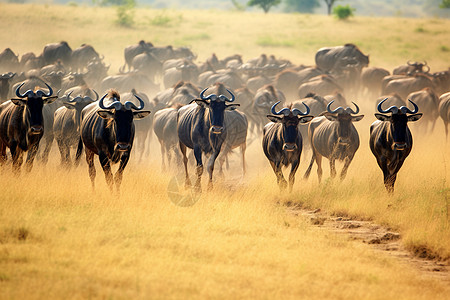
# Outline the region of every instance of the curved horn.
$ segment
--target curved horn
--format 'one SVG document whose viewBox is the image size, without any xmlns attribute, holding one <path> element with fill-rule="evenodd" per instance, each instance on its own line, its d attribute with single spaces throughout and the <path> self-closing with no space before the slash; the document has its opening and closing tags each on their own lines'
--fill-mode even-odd
<svg viewBox="0 0 450 300">
<path fill-rule="evenodd" d="M 409 61 L 411 60 L 408 60 L 407 63 L 407 65 L 411 66 L 415 65 Z"/>
<path fill-rule="evenodd" d="M 96 99 L 95 100 L 91 99 L 95 102 L 96 101 L 98 101 L 99 97 L 98 93 L 93 89 L 91 89 L 95 95 L 96 97 Z"/>
<path fill-rule="evenodd" d="M 53 90 L 52 89 L 48 84 L 44 82 L 44 83 L 47 87 L 49 91 L 48 94 L 44 94 L 46 93 L 40 90 L 37 91 L 36 94 L 38 97 L 49 97 L 53 94 Z"/>
<path fill-rule="evenodd" d="M 100 99 L 99 103 L 99 107 L 102 109 L 110 109 L 115 108 L 117 110 L 121 110 L 122 106 L 122 104 L 118 101 L 117 100 L 112 103 L 112 104 L 107 107 L 104 106 L 103 102 L 106 97 L 109 94 L 107 93 Z"/>
<path fill-rule="evenodd" d="M 70 99 L 71 95 L 73 92 L 72 90 L 71 92 L 68 92 L 70 93 L 66 95 L 66 96 L 68 100 L 68 102 L 75 102 L 75 99 Z"/>
<path fill-rule="evenodd" d="M 210 87 L 206 88 L 200 93 L 200 98 L 203 100 L 215 100 L 217 99 L 217 95 L 213 94 L 210 95 L 206 97 L 204 97 L 204 92 Z"/>
<path fill-rule="evenodd" d="M 414 102 L 409 99 L 407 100 L 412 103 L 414 107 L 414 111 L 412 111 L 408 108 L 406 106 L 402 106 L 400 107 L 400 111 L 405 114 L 407 113 L 414 114 L 418 112 L 418 107 Z"/>
<path fill-rule="evenodd" d="M 304 116 L 302 115 L 308 115 L 310 113 L 310 109 L 303 101 L 302 103 L 305 107 L 306 108 L 306 112 L 304 113 L 299 110 L 300 109 L 294 108 L 293 107 L 292 112 L 294 116 L 300 115 Z"/>
<path fill-rule="evenodd" d="M 344 110 L 350 114 L 358 114 L 360 110 L 357 104 L 353 102 L 352 102 L 356 108 L 356 111 L 354 111 L 349 107 L 346 108 L 348 109 Z"/>
<path fill-rule="evenodd" d="M 425 64 L 424 66 L 428 69 L 425 71 L 423 72 L 425 73 L 429 73 L 430 69 L 430 67 L 429 66 Z"/>
<path fill-rule="evenodd" d="M 15 92 L 17 97 L 22 98 L 29 97 L 33 95 L 33 91 L 31 90 L 26 91 L 24 94 L 20 94 L 20 88 L 26 83 L 24 82 L 17 87 Z"/>
<path fill-rule="evenodd" d="M 289 115 L 290 111 L 288 108 L 284 108 L 282 109 L 278 112 L 275 111 L 275 107 L 282 101 L 279 101 L 275 103 L 271 108 L 271 113 L 274 115 L 280 115 L 282 114 L 286 116 Z"/>
<path fill-rule="evenodd" d="M 394 114 L 398 113 L 398 109 L 395 105 L 390 107 L 386 110 L 384 110 L 381 108 L 382 104 L 383 103 L 389 98 L 386 98 L 382 100 L 377 106 L 378 111 L 381 113 L 387 113 L 392 112 L 390 113 Z"/>
<path fill-rule="evenodd" d="M 231 99 L 228 99 L 226 96 L 222 95 L 219 96 L 220 99 L 225 101 L 228 102 L 234 102 L 235 98 L 235 97 L 231 91 L 227 89 L 226 89 L 229 94 L 231 95 Z"/>
<path fill-rule="evenodd" d="M 327 111 L 330 113 L 334 114 L 335 113 L 341 113 L 342 111 L 346 111 L 340 106 L 334 110 L 332 112 L 331 108 L 331 104 L 335 101 L 333 99 L 332 101 L 328 103 L 327 107 Z"/>
<path fill-rule="evenodd" d="M 144 107 L 144 102 L 140 97 L 135 94 L 132 94 L 139 100 L 140 104 L 139 107 L 136 107 L 133 102 L 127 101 L 125 102 L 124 106 L 126 110 L 130 110 L 133 109 L 138 110 L 142 110 Z"/>
</svg>

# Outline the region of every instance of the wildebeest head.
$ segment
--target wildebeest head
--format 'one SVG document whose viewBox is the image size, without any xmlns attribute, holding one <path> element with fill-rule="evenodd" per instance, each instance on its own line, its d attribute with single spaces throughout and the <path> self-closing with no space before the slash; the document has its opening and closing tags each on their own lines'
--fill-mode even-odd
<svg viewBox="0 0 450 300">
<path fill-rule="evenodd" d="M 359 108 L 356 103 L 352 102 L 356 106 L 356 111 L 352 110 L 349 106 L 345 109 L 341 106 L 331 111 L 331 106 L 334 100 L 329 102 L 327 106 L 327 111 L 321 114 L 330 121 L 336 121 L 338 125 L 337 128 L 339 138 L 338 142 L 341 144 L 348 144 L 350 141 L 352 125 L 352 122 L 357 122 L 361 120 L 365 115 L 355 115 L 359 113 Z"/>
<path fill-rule="evenodd" d="M 239 106 L 239 104 L 227 104 L 227 102 L 235 102 L 235 97 L 232 92 L 225 88 L 223 84 L 216 84 L 215 88 L 216 88 L 219 95 L 218 97 L 216 94 L 211 94 L 208 96 L 204 96 L 204 94 L 208 88 L 205 88 L 200 94 L 200 99 L 195 99 L 195 102 L 199 105 L 203 106 L 204 104 L 209 109 L 210 129 L 209 128 L 210 133 L 217 134 L 221 134 L 224 130 L 224 115 L 226 109 L 230 109 L 234 107 Z M 231 95 L 231 100 L 223 94 L 225 90 Z"/>
<path fill-rule="evenodd" d="M 406 142 L 407 122 L 413 122 L 418 120 L 422 117 L 422 113 L 418 113 L 418 107 L 413 101 L 409 100 L 414 106 L 414 110 L 412 111 L 408 108 L 404 106 L 398 107 L 394 105 L 385 110 L 382 109 L 382 104 L 387 98 L 379 103 L 377 107 L 378 111 L 383 114 L 376 113 L 375 115 L 378 120 L 383 121 L 387 121 L 391 123 L 390 127 L 393 139 L 393 143 L 392 148 L 398 150 L 403 150 L 407 147 Z M 391 115 L 384 115 L 391 112 Z"/>
<path fill-rule="evenodd" d="M 26 114 L 26 119 L 29 123 L 29 130 L 28 134 L 42 134 L 44 129 L 43 126 L 43 115 L 42 113 L 43 105 L 51 103 L 58 97 L 56 96 L 52 96 L 53 92 L 52 88 L 46 83 L 45 84 L 49 90 L 48 93 L 43 92 L 42 90 L 36 89 L 36 91 L 29 90 L 22 94 L 20 92 L 20 88 L 26 83 L 21 83 L 16 89 L 15 93 L 18 98 L 11 99 L 12 103 L 18 106 L 24 106 L 24 117 Z"/>
<path fill-rule="evenodd" d="M 85 96 L 79 95 L 75 97 L 71 97 L 72 91 L 68 94 L 61 97 L 62 102 L 65 107 L 67 108 L 75 111 L 74 118 L 75 124 L 78 132 L 80 132 L 81 118 L 81 110 L 88 105 L 93 102 L 98 101 L 99 97 L 96 91 L 88 89 L 84 92 Z M 96 98 L 95 100 L 90 97 L 89 94 L 95 94 Z"/>
<path fill-rule="evenodd" d="M 115 151 L 127 151 L 131 149 L 134 136 L 134 126 L 133 119 L 141 119 L 149 115 L 151 111 L 141 111 L 144 107 L 144 102 L 138 95 L 134 95 L 139 101 L 139 107 L 135 106 L 135 104 L 127 100 L 123 105 L 120 101 L 120 96 L 118 92 L 114 90 L 111 90 L 100 99 L 99 106 L 102 110 L 97 111 L 97 113 L 101 118 L 106 119 L 111 122 L 110 124 L 115 126 L 115 135 L 116 139 L 115 144 Z M 106 106 L 104 104 L 104 99 L 108 96 L 112 104 Z"/>
<path fill-rule="evenodd" d="M 297 148 L 298 124 L 301 123 L 306 123 L 312 120 L 313 116 L 308 115 L 311 109 L 304 103 L 303 104 L 307 110 L 303 114 L 303 112 L 296 108 L 286 107 L 277 112 L 274 108 L 282 101 L 278 101 L 271 107 L 271 111 L 272 115 L 267 115 L 267 118 L 271 121 L 275 123 L 282 123 L 282 137 L 284 142 L 283 149 L 287 151 L 293 151 Z"/>
</svg>

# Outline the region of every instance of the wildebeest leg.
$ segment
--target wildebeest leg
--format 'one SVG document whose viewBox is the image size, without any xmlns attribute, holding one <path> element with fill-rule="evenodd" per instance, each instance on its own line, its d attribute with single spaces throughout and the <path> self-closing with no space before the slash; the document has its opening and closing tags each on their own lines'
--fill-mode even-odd
<svg viewBox="0 0 450 300">
<path fill-rule="evenodd" d="M 201 149 L 199 145 L 195 145 L 194 148 L 194 154 L 196 161 L 196 171 L 197 179 L 195 184 L 195 188 L 199 191 L 201 191 L 201 177 L 203 173 L 202 154 L 202 153 Z"/>
<path fill-rule="evenodd" d="M 159 140 L 161 151 L 162 166 L 161 167 L 164 172 L 166 169 L 165 161 L 166 157 L 166 148 L 164 143 L 160 138 Z"/>
<path fill-rule="evenodd" d="M 88 165 L 89 171 L 89 176 L 91 180 L 92 188 L 95 189 L 95 180 L 96 172 L 94 164 L 94 152 L 91 151 L 86 148 L 85 153 L 86 157 L 86 161 Z"/>
<path fill-rule="evenodd" d="M 344 180 L 346 176 L 348 169 L 349 166 L 352 161 L 353 157 L 353 156 L 349 157 L 346 157 L 345 159 L 343 168 L 342 168 L 340 176 L 340 180 Z"/>
<path fill-rule="evenodd" d="M 6 144 L 5 144 L 0 141 L 0 165 L 3 166 L 3 165 L 6 161 L 7 160 L 6 149 Z"/>
<path fill-rule="evenodd" d="M 315 153 L 313 149 L 312 153 L 312 157 L 310 163 L 306 172 L 305 173 L 303 178 L 306 179 L 308 179 L 310 175 L 315 159 Z"/>
<path fill-rule="evenodd" d="M 119 167 L 114 177 L 116 188 L 117 193 L 120 194 L 120 186 L 122 181 L 123 173 L 124 170 L 128 162 L 129 158 L 129 153 L 123 153 L 120 159 L 120 162 Z"/>
<path fill-rule="evenodd" d="M 42 154 L 42 162 L 45 164 L 47 164 L 49 155 L 53 142 L 54 136 L 52 135 L 46 139 L 46 145 Z"/>
<path fill-rule="evenodd" d="M 113 188 L 113 175 L 111 170 L 110 161 L 105 152 L 99 152 L 99 157 L 100 163 L 104 172 L 106 181 L 112 192 Z"/>
<path fill-rule="evenodd" d="M 28 152 L 26 162 L 26 171 L 29 172 L 31 171 L 33 164 L 33 162 L 35 158 L 38 151 L 39 143 L 36 143 L 32 145 Z M 20 165 L 19 166 L 20 168 Z"/>
<path fill-rule="evenodd" d="M 209 190 L 211 190 L 213 186 L 212 179 L 214 167 L 215 161 L 218 156 L 220 152 L 219 151 L 215 151 L 211 156 L 208 161 L 207 168 L 209 175 L 208 191 Z"/>
<path fill-rule="evenodd" d="M 64 166 L 67 164 L 67 159 L 66 161 L 67 154 L 66 147 L 65 143 L 61 140 L 57 140 L 57 143 L 61 158 L 60 164 Z"/>
<path fill-rule="evenodd" d="M 75 166 L 76 168 L 79 164 L 82 152 L 83 147 L 83 143 L 80 137 L 77 147 L 77 149 L 75 157 Z"/>
<path fill-rule="evenodd" d="M 287 185 L 287 181 L 285 180 L 282 172 L 281 163 L 280 161 L 274 162 L 270 161 L 271 165 L 277 178 L 277 183 L 279 186 L 280 190 L 284 190 L 285 189 Z"/>
<path fill-rule="evenodd" d="M 336 174 L 335 159 L 332 155 L 329 160 L 330 164 L 330 174 L 331 178 L 335 178 Z"/>
<path fill-rule="evenodd" d="M 289 192 L 292 192 L 293 187 L 295 180 L 295 174 L 299 166 L 299 162 L 301 161 L 297 160 L 299 161 L 294 161 L 291 165 L 291 170 L 289 176 Z"/>
<path fill-rule="evenodd" d="M 242 157 L 242 161 L 243 175 L 247 174 L 246 173 L 246 166 L 245 157 L 246 147 L 246 143 L 243 143 L 240 147 Z"/>
<path fill-rule="evenodd" d="M 396 179 L 397 174 L 396 173 L 394 174 L 389 174 L 384 178 L 384 182 L 386 189 L 388 192 L 389 193 L 393 193 L 394 191 L 394 186 Z"/>
<path fill-rule="evenodd" d="M 180 150 L 183 158 L 183 162 L 185 170 L 185 186 L 186 188 L 191 186 L 191 182 L 189 178 L 188 171 L 187 167 L 188 159 L 186 155 L 186 147 L 183 143 L 179 142 Z"/>
<path fill-rule="evenodd" d="M 321 163 L 322 165 L 322 156 L 320 154 L 316 154 L 316 160 L 317 166 L 318 170 L 317 168 L 318 179 L 319 183 L 321 183 L 322 175 L 323 173 Z"/>
</svg>

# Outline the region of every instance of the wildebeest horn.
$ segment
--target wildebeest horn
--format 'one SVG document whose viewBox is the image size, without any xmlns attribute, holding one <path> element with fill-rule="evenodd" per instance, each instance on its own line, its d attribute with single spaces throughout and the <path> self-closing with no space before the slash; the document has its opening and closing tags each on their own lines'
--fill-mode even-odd
<svg viewBox="0 0 450 300">
<path fill-rule="evenodd" d="M 428 73 L 429 73 L 430 69 L 430 67 L 429 66 L 425 64 L 424 66 L 427 67 L 427 70 L 423 72 Z"/>
<path fill-rule="evenodd" d="M 383 103 L 389 98 L 386 98 L 382 100 L 377 106 L 378 111 L 381 113 L 387 113 L 392 112 L 392 114 L 394 114 L 398 113 L 398 109 L 395 105 L 390 107 L 386 110 L 383 110 L 381 106 L 382 106 L 382 102 Z"/>
<path fill-rule="evenodd" d="M 140 102 L 140 106 L 138 107 L 135 106 L 134 103 L 130 102 L 131 101 L 126 101 L 124 105 L 125 109 L 128 110 L 134 109 L 137 110 L 142 110 L 144 107 L 144 102 L 140 97 L 135 94 L 133 94 L 139 101 Z"/>
<path fill-rule="evenodd" d="M 122 106 L 122 104 L 118 101 L 117 100 L 112 103 L 112 104 L 107 107 L 104 106 L 103 102 L 106 97 L 109 94 L 107 93 L 100 99 L 99 103 L 99 107 L 103 109 L 110 109 L 115 108 L 117 110 L 121 110 Z"/>
<path fill-rule="evenodd" d="M 356 107 L 356 111 L 354 111 L 349 107 L 347 107 L 345 111 L 350 114 L 358 114 L 360 110 L 357 104 L 353 102 L 352 102 L 355 106 Z"/>
<path fill-rule="evenodd" d="M 275 103 L 271 108 L 271 113 L 274 115 L 279 115 L 284 114 L 282 115 L 288 116 L 290 113 L 290 109 L 288 108 L 284 108 L 278 112 L 275 111 L 275 107 L 282 101 L 279 101 Z"/>
<path fill-rule="evenodd" d="M 200 98 L 203 100 L 213 100 L 213 101 L 217 99 L 217 95 L 213 94 L 210 95 L 206 97 L 204 96 L 204 92 L 209 88 L 205 88 L 200 94 Z"/>
<path fill-rule="evenodd" d="M 49 91 L 48 94 L 44 94 L 46 93 L 41 90 L 38 90 L 36 93 L 37 96 L 40 97 L 49 97 L 53 94 L 53 90 L 52 89 L 48 84 L 44 82 L 44 83 L 47 87 Z"/>
<path fill-rule="evenodd" d="M 292 112 L 294 116 L 301 115 L 308 115 L 310 111 L 310 109 L 303 101 L 302 103 L 305 107 L 306 108 L 306 112 L 304 113 L 299 110 L 300 109 L 294 108 L 292 110 Z"/>
<path fill-rule="evenodd" d="M 418 107 L 414 102 L 409 99 L 407 100 L 412 103 L 414 107 L 414 111 L 412 111 L 408 108 L 405 106 L 401 106 L 400 109 L 402 112 L 402 113 L 406 114 L 407 113 L 414 114 L 418 112 Z"/>
<path fill-rule="evenodd" d="M 17 97 L 22 98 L 29 97 L 33 95 L 34 94 L 32 90 L 29 90 L 24 93 L 25 94 L 20 94 L 20 89 L 25 83 L 24 81 L 23 83 L 19 85 L 16 89 L 16 93 L 15 91 Z"/>
<path fill-rule="evenodd" d="M 413 66 L 414 64 L 415 63 L 411 63 L 409 59 L 407 63 L 409 66 Z"/>
<path fill-rule="evenodd" d="M 73 102 L 76 100 L 74 99 L 70 99 L 71 95 L 73 92 L 72 90 L 71 92 L 68 92 L 70 93 L 66 95 L 66 96 L 68 100 L 68 102 Z"/>
<path fill-rule="evenodd" d="M 327 111 L 330 113 L 334 114 L 335 113 L 340 113 L 346 110 L 343 109 L 345 108 L 343 108 L 340 106 L 334 110 L 332 112 L 331 108 L 331 104 L 335 101 L 333 99 L 332 101 L 328 103 L 327 107 Z"/>
<path fill-rule="evenodd" d="M 95 100 L 91 99 L 95 102 L 96 101 L 98 101 L 99 97 L 98 93 L 93 89 L 91 89 L 96 96 L 96 99 Z"/>
<path fill-rule="evenodd" d="M 235 97 L 231 91 L 227 89 L 226 89 L 231 96 L 231 99 L 228 99 L 226 96 L 222 95 L 219 96 L 220 99 L 225 101 L 228 102 L 234 102 L 235 98 Z"/>
</svg>

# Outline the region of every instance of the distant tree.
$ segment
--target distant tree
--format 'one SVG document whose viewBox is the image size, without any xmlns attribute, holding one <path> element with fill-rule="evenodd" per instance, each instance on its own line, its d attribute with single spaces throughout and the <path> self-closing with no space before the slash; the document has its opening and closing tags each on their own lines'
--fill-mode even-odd
<svg viewBox="0 0 450 300">
<path fill-rule="evenodd" d="M 356 10 L 353 8 L 349 6 L 351 5 L 341 6 L 343 5 L 339 5 L 333 8 L 333 13 L 337 18 L 341 20 L 345 20 L 352 16 L 353 16 L 353 12 Z"/>
<path fill-rule="evenodd" d="M 134 0 L 92 0 L 93 3 L 100 6 L 112 6 L 110 5 L 120 6 L 135 7 L 136 3 L 136 1 Z"/>
<path fill-rule="evenodd" d="M 334 4 L 337 0 L 324 0 L 327 6 L 327 9 L 328 15 L 331 15 L 332 11 L 332 8 Z"/>
<path fill-rule="evenodd" d="M 442 3 L 440 4 L 440 8 L 450 8 L 450 0 L 442 0 Z"/>
<path fill-rule="evenodd" d="M 239 11 L 245 11 L 245 5 L 244 5 L 239 2 L 237 1 L 239 0 L 231 0 L 232 3 L 235 9 Z"/>
<path fill-rule="evenodd" d="M 265 13 L 267 13 L 271 8 L 272 7 L 277 5 L 281 3 L 281 0 L 250 0 L 247 2 L 247 6 L 258 6 L 262 8 Z"/>
<path fill-rule="evenodd" d="M 320 5 L 319 0 L 285 0 L 285 11 L 290 12 L 294 11 L 299 12 L 308 13 L 312 13 L 316 7 L 320 7 Z"/>
</svg>

